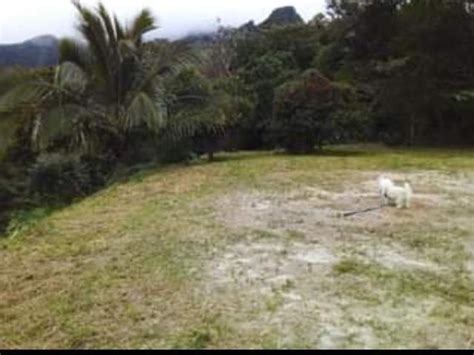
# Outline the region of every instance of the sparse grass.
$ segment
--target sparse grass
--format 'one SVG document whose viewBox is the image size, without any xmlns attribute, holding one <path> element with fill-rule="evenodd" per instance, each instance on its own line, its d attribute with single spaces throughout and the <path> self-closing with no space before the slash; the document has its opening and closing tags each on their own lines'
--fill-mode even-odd
<svg viewBox="0 0 474 355">
<path fill-rule="evenodd" d="M 227 328 L 219 317 L 214 316 L 210 317 L 206 317 L 192 329 L 188 330 L 184 333 L 177 336 L 173 345 L 172 348 L 179 349 L 204 349 L 212 346 L 215 341 L 220 339 L 227 334 L 231 333 L 232 330 Z"/>
<path fill-rule="evenodd" d="M 357 275 L 356 276 L 366 278 L 366 286 L 364 292 L 354 292 L 354 297 L 360 297 L 365 298 L 372 288 L 374 288 L 378 285 L 388 289 L 392 292 L 392 297 L 404 297 L 411 296 L 423 298 L 427 295 L 435 296 L 459 305 L 469 305 L 474 299 L 474 285 L 466 272 L 458 273 L 454 269 L 452 273 L 443 274 L 436 274 L 432 272 L 417 271 L 413 270 L 408 271 L 396 270 L 391 270 L 379 264 L 371 264 L 365 263 L 355 260 L 344 260 L 333 266 L 336 273 Z"/>
<path fill-rule="evenodd" d="M 52 213 L 52 209 L 42 208 L 37 208 L 32 210 L 26 211 L 18 211 L 14 212 L 10 219 L 9 225 L 7 226 L 5 238 L 7 238 L 11 240 L 16 238 L 19 235 L 25 234 L 35 227 L 39 221 L 44 219 Z"/>
<path fill-rule="evenodd" d="M 279 236 L 273 232 L 265 230 L 255 230 L 254 232 L 253 230 L 253 235 L 254 235 L 256 239 L 267 239 L 278 238 Z"/>
<path fill-rule="evenodd" d="M 343 274 L 348 273 L 359 274 L 363 271 L 362 270 L 367 266 L 365 265 L 359 261 L 352 259 L 344 259 L 333 265 L 333 270 L 338 273 Z"/>
<path fill-rule="evenodd" d="M 272 295 L 265 300 L 265 302 L 266 310 L 271 313 L 275 313 L 283 304 L 283 299 L 280 291 L 278 290 L 274 290 Z"/>
<path fill-rule="evenodd" d="M 291 239 L 298 240 L 298 239 L 303 240 L 305 238 L 305 234 L 302 232 L 294 230 L 289 230 L 288 233 L 289 238 Z"/>
<path fill-rule="evenodd" d="M 253 307 L 246 303 L 246 287 L 237 286 L 244 297 L 230 304 L 217 290 L 206 294 L 204 286 L 217 280 L 209 280 L 206 272 L 208 263 L 245 236 L 271 244 L 283 238 L 288 247 L 277 254 L 284 263 L 290 257 L 292 243 L 303 243 L 306 238 L 319 238 L 319 229 L 310 234 L 287 227 L 282 235 L 266 228 L 231 231 L 217 219 L 215 201 L 229 191 L 252 190 L 278 195 L 310 186 L 333 192 L 341 191 L 346 180 L 362 181 L 360 173 L 386 171 L 398 172 L 439 171 L 452 179 L 469 178 L 474 172 L 474 151 L 426 149 L 413 150 L 358 147 L 332 147 L 322 155 L 294 156 L 278 153 L 223 153 L 213 164 L 197 163 L 145 169 L 65 209 L 52 212 L 39 211 L 30 216 L 22 216 L 12 227 L 14 238 L 0 238 L 2 269 L 0 276 L 0 348 L 200 348 L 231 347 L 274 348 L 292 344 L 296 347 L 318 347 L 319 337 L 310 332 L 326 326 L 324 305 L 335 312 L 334 319 L 345 332 L 344 340 L 334 346 L 353 347 L 367 344 L 351 328 L 364 327 L 374 333 L 374 347 L 472 347 L 474 324 L 473 278 L 465 264 L 474 257 L 462 247 L 472 238 L 473 228 L 458 218 L 467 219 L 473 208 L 450 210 L 447 206 L 429 210 L 421 218 L 417 211 L 393 212 L 394 222 L 385 227 L 342 224 L 337 228 L 349 235 L 366 235 L 382 244 L 394 243 L 416 255 L 439 265 L 439 270 L 392 269 L 371 260 L 349 256 L 355 247 L 349 237 L 344 245 L 343 257 L 329 267 L 329 272 L 308 264 L 317 279 L 303 278 L 283 285 L 252 312 L 244 313 Z M 302 318 L 274 319 L 287 327 L 283 331 L 268 322 L 286 306 L 284 292 L 305 293 L 314 303 L 305 304 Z M 292 202 L 307 201 L 311 196 L 302 191 Z M 424 224 L 416 218 L 435 219 L 437 224 Z M 417 310 L 426 300 L 433 304 L 427 310 Z M 452 190 L 446 198 L 457 199 L 459 192 Z M 302 228 L 313 221 L 301 218 Z M 333 248 L 340 248 L 342 243 L 334 240 Z M 411 328 L 402 322 L 412 321 Z M 338 319 L 337 312 L 346 312 Z"/>
</svg>

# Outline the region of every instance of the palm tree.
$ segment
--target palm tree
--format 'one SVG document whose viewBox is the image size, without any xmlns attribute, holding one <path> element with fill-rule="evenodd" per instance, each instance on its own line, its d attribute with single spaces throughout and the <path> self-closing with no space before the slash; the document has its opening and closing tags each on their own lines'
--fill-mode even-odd
<svg viewBox="0 0 474 355">
<path fill-rule="evenodd" d="M 20 128 L 25 132 L 32 134 L 37 131 L 39 120 L 42 115 L 46 110 L 54 102 L 54 90 L 51 90 L 51 86 L 54 76 L 54 70 L 50 68 L 44 69 L 35 69 L 10 68 L 1 70 L 0 77 L 0 152 L 5 150 L 12 141 L 13 138 Z M 29 139 L 28 142 L 29 147 L 23 147 L 29 150 L 34 140 Z"/>
<path fill-rule="evenodd" d="M 128 25 L 121 24 L 116 17 L 110 14 L 100 2 L 95 9 L 86 8 L 77 0 L 72 1 L 78 13 L 78 29 L 81 39 L 77 40 L 69 38 L 62 40 L 59 47 L 60 61 L 53 74 L 47 77 L 26 73 L 15 74 L 10 82 L 11 89 L 4 93 L 0 92 L 0 116 L 6 117 L 8 113 L 22 112 L 29 120 L 35 144 L 42 148 L 61 137 L 69 143 L 71 148 L 80 148 L 81 152 L 98 153 L 106 149 L 120 155 L 125 149 L 131 134 L 144 129 L 155 136 L 176 141 L 205 132 L 216 132 L 226 125 L 225 113 L 227 104 L 220 90 L 199 90 L 182 95 L 169 89 L 169 84 L 185 69 L 205 64 L 206 60 L 201 60 L 184 43 L 163 41 L 144 43 L 144 35 L 156 29 L 155 21 L 150 11 L 144 8 Z"/>
<path fill-rule="evenodd" d="M 123 141 L 127 133 L 136 126 L 144 124 L 150 129 L 156 130 L 165 124 L 165 112 L 157 76 L 161 73 L 157 70 L 146 70 L 142 62 L 144 55 L 143 35 L 156 29 L 154 18 L 149 10 L 142 10 L 133 20 L 129 26 L 123 26 L 116 17 L 109 14 L 101 2 L 95 11 L 83 7 L 78 0 L 72 2 L 79 14 L 79 22 L 77 27 L 85 43 L 70 39 L 64 39 L 60 45 L 60 63 L 56 74 L 55 83 L 62 94 L 63 101 L 59 107 L 63 116 L 73 118 L 82 135 L 80 140 L 82 144 L 89 143 L 85 133 L 89 131 L 95 133 L 109 133 Z M 70 114 L 64 116 L 65 110 Z"/>
<path fill-rule="evenodd" d="M 184 46 L 170 45 L 162 48 L 160 64 L 151 59 L 149 47 L 144 43 L 143 36 L 156 29 L 155 20 L 149 10 L 144 9 L 126 26 L 122 25 L 116 17 L 108 13 L 100 2 L 95 11 L 85 7 L 77 0 L 73 0 L 79 19 L 77 27 L 82 40 L 65 39 L 60 42 L 60 64 L 55 70 L 54 77 L 49 80 L 29 72 L 20 71 L 8 76 L 9 90 L 0 93 L 0 113 L 4 119 L 10 113 L 25 112 L 25 107 L 29 108 L 27 115 L 35 125 L 34 134 L 37 142 L 48 142 L 59 135 L 70 136 L 74 147 L 79 147 L 87 151 L 92 151 L 104 143 L 104 135 L 118 142 L 126 141 L 127 134 L 137 127 L 144 126 L 148 129 L 157 132 L 165 126 L 167 113 L 163 84 L 163 77 L 189 61 L 189 56 Z"/>
</svg>

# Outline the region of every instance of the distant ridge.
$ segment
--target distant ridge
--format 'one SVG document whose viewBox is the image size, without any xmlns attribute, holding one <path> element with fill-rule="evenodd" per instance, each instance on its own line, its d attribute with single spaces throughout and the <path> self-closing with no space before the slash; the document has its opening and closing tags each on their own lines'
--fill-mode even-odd
<svg viewBox="0 0 474 355">
<path fill-rule="evenodd" d="M 19 66 L 33 68 L 51 66 L 58 64 L 58 45 L 59 41 L 53 36 L 49 35 L 44 35 L 42 36 L 38 36 L 24 42 L 16 44 L 0 45 L 0 66 Z"/>
</svg>

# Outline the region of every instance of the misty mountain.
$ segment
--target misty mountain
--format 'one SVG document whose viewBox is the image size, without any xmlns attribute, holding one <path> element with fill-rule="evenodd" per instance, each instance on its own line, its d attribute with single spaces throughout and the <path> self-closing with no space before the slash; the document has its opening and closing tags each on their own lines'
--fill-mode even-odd
<svg viewBox="0 0 474 355">
<path fill-rule="evenodd" d="M 58 47 L 59 41 L 54 36 L 48 35 L 43 35 L 18 44 L 0 45 L 0 66 L 20 66 L 33 68 L 38 67 L 52 66 L 58 64 Z M 246 34 L 258 33 L 260 30 L 275 26 L 304 23 L 302 18 L 293 6 L 286 6 L 275 9 L 265 21 L 257 25 L 251 20 L 237 29 L 238 32 Z M 215 32 L 207 33 L 194 33 L 184 37 L 180 40 L 195 47 L 202 47 L 211 44 L 215 39 Z"/>
<path fill-rule="evenodd" d="M 303 24 L 304 22 L 303 18 L 301 17 L 293 6 L 285 6 L 273 10 L 269 17 L 260 24 L 256 25 L 254 21 L 252 20 L 235 29 L 238 33 L 246 35 L 251 35 L 258 34 L 263 29 L 267 29 L 276 26 L 280 26 L 296 24 Z M 215 39 L 215 32 L 209 32 L 207 33 L 197 33 L 186 36 L 180 40 L 184 41 L 184 42 L 194 46 L 204 46 L 212 43 Z"/>
<path fill-rule="evenodd" d="M 20 66 L 33 68 L 36 67 L 42 67 L 56 65 L 58 61 L 58 41 L 54 36 L 46 35 L 44 36 L 40 36 L 18 44 L 0 45 L 0 66 Z"/>
</svg>

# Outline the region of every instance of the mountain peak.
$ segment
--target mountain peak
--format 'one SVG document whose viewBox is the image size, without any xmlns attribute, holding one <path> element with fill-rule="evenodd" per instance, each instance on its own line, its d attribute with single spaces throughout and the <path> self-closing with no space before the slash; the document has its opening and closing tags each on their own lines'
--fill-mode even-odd
<svg viewBox="0 0 474 355">
<path fill-rule="evenodd" d="M 302 18 L 293 6 L 286 6 L 275 9 L 271 14 L 260 26 L 263 27 L 270 27 L 276 25 L 299 24 L 304 23 Z"/>
<path fill-rule="evenodd" d="M 26 44 L 37 46 L 45 47 L 51 47 L 56 46 L 58 42 L 57 38 L 51 35 L 41 35 L 43 36 L 38 36 L 24 42 Z"/>
</svg>

